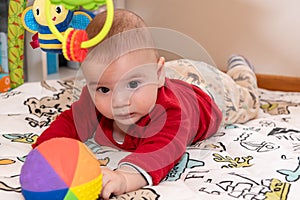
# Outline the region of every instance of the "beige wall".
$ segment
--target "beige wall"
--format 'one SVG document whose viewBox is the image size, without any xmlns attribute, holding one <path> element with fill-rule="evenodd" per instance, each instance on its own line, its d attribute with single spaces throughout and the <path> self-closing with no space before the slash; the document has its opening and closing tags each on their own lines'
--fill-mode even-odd
<svg viewBox="0 0 300 200">
<path fill-rule="evenodd" d="M 125 0 L 125 5 L 127 9 L 134 11 L 143 17 L 149 26 L 155 26 L 174 29 L 183 33 L 198 41 L 209 53 L 219 68 L 226 69 L 226 63 L 227 59 L 231 54 L 236 53 L 245 55 L 256 67 L 256 72 L 262 74 L 272 74 L 292 76 L 300 76 L 300 0 L 294 0 L 285 1 L 279 0 L 184 0 Z"/>
</svg>

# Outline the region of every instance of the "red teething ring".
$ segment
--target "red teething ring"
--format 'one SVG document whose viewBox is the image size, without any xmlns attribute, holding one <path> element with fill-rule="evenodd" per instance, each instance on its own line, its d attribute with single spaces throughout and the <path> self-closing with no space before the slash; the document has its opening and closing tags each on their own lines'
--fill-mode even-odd
<svg viewBox="0 0 300 200">
<path fill-rule="evenodd" d="M 86 56 L 88 49 L 84 48 L 81 48 L 81 44 L 83 41 L 87 41 L 88 39 L 87 33 L 83 30 L 76 30 L 72 28 L 69 28 L 65 33 L 65 35 L 63 45 L 63 53 L 66 59 L 71 61 L 82 62 Z"/>
<path fill-rule="evenodd" d="M 81 30 L 76 30 L 72 37 L 71 44 L 71 57 L 74 61 L 81 62 L 83 61 L 87 54 L 88 50 L 88 49 L 85 48 L 81 48 L 81 43 L 88 40 L 88 36 L 86 32 L 87 31 Z"/>
<path fill-rule="evenodd" d="M 70 28 L 68 28 L 65 33 L 64 38 L 64 40 L 62 46 L 63 53 L 64 57 L 68 60 L 71 60 L 70 45 L 71 38 L 75 30 L 76 29 Z"/>
</svg>

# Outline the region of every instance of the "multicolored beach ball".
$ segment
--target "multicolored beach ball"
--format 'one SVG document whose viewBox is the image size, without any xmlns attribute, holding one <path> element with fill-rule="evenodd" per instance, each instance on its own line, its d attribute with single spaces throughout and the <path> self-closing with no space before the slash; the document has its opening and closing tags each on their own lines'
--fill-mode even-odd
<svg viewBox="0 0 300 200">
<path fill-rule="evenodd" d="M 91 151 L 81 142 L 73 139 L 65 138 L 55 138 L 41 144 L 29 153 L 21 170 L 20 181 L 22 189 L 22 193 L 26 200 L 35 200 L 39 199 L 48 200 L 93 200 L 98 198 L 102 188 L 102 175 L 100 165 L 98 161 Z"/>
</svg>

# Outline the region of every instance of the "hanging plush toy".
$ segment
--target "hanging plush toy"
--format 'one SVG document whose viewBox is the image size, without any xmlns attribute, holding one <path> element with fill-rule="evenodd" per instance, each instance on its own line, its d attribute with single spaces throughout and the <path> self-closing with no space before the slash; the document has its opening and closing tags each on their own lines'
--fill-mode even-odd
<svg viewBox="0 0 300 200">
<path fill-rule="evenodd" d="M 65 58 L 72 61 L 82 62 L 87 53 L 87 49 L 97 44 L 103 40 L 109 31 L 112 25 L 114 12 L 113 0 L 39 0 L 35 0 L 32 9 L 30 8 L 23 13 L 24 25 L 26 29 L 32 30 L 38 32 L 38 37 L 40 45 L 43 50 L 62 52 Z M 93 10 L 106 3 L 107 13 L 105 24 L 101 30 L 94 38 L 88 39 L 87 33 L 84 30 L 90 20 L 89 15 L 85 15 L 83 12 L 79 13 L 81 17 L 77 18 L 77 11 L 74 11 L 73 16 L 71 10 L 80 8 L 82 6 L 84 9 Z M 37 20 L 37 13 L 42 17 Z M 31 12 L 27 11 L 31 10 Z"/>
<path fill-rule="evenodd" d="M 50 30 L 48 24 L 46 16 L 45 4 L 47 0 L 35 0 L 33 5 L 24 10 L 22 14 L 22 19 L 23 25 L 27 31 L 31 32 L 35 34 L 32 39 L 31 46 L 34 48 L 40 47 L 43 51 L 58 53 L 62 53 L 62 44 Z M 52 22 L 60 33 L 64 34 L 67 29 L 71 27 L 77 29 L 85 29 L 94 16 L 90 13 L 82 11 L 74 11 L 67 9 L 62 5 L 55 5 L 51 4 L 49 14 L 50 12 Z"/>
</svg>

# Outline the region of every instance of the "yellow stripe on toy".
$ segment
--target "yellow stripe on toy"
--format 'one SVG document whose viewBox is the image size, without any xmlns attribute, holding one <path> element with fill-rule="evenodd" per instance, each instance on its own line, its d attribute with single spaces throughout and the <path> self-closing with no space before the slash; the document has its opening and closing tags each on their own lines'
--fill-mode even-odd
<svg viewBox="0 0 300 200">
<path fill-rule="evenodd" d="M 39 33 L 38 37 L 40 38 L 38 39 L 47 40 L 51 40 L 56 39 L 56 36 L 52 34 L 43 34 Z M 64 32 L 61 33 L 64 34 Z"/>
<path fill-rule="evenodd" d="M 8 19 L 8 58 L 9 64 L 8 62 L 10 72 L 11 86 L 13 88 L 15 88 L 24 83 L 24 71 L 23 69 L 24 65 L 23 60 L 24 62 L 24 35 L 25 31 L 23 26 L 22 23 L 21 16 L 26 7 L 26 0 L 10 0 L 9 6 Z"/>
<path fill-rule="evenodd" d="M 40 47 L 43 49 L 61 49 L 62 47 L 62 45 L 60 44 L 40 44 Z"/>
</svg>

